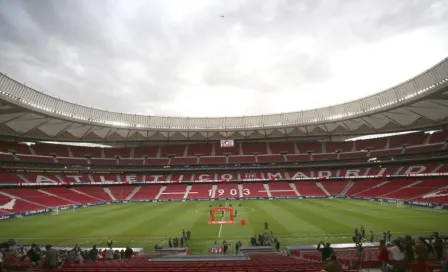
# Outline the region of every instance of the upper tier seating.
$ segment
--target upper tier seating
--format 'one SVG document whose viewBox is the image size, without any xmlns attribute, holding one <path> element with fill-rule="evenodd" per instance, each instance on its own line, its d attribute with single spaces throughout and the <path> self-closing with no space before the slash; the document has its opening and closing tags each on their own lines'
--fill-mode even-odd
<svg viewBox="0 0 448 272">
<path fill-rule="evenodd" d="M 191 156 L 191 157 L 199 155 L 204 156 L 212 156 L 213 146 L 215 144 L 211 143 L 207 143 L 203 144 L 197 143 L 199 144 L 188 144 L 188 149 L 187 156 Z"/>
<path fill-rule="evenodd" d="M 102 149 L 100 148 L 89 147 L 71 146 L 70 149 L 73 155 L 73 157 L 78 158 L 82 158 L 86 156 L 88 156 L 94 158 L 102 158 Z"/>
<path fill-rule="evenodd" d="M 244 155 L 263 154 L 267 154 L 267 144 L 264 142 L 260 142 L 262 143 L 242 143 L 242 150 Z"/>
<path fill-rule="evenodd" d="M 269 145 L 272 154 L 279 154 L 283 153 L 292 154 L 296 153 L 294 149 L 294 143 L 290 142 L 270 142 Z"/>
<path fill-rule="evenodd" d="M 15 157 L 8 153 L 4 154 L 0 153 L 0 161 L 25 161 L 52 164 L 52 167 L 75 167 L 72 165 L 83 165 L 88 168 L 88 161 L 85 156 L 89 157 L 91 166 L 96 169 L 107 168 L 106 164 L 117 165 L 116 156 L 122 159 L 118 163 L 122 165 L 143 164 L 142 157 L 149 157 L 143 162 L 147 165 L 168 165 L 225 164 L 247 164 L 281 162 L 293 162 L 348 159 L 354 162 L 365 162 L 370 158 L 390 159 L 404 158 L 411 158 L 416 157 L 418 153 L 437 152 L 442 155 L 441 151 L 447 149 L 448 143 L 442 142 L 447 132 L 431 134 L 413 134 L 351 142 L 294 143 L 284 142 L 238 143 L 232 148 L 221 148 L 218 143 L 172 145 L 123 148 L 98 148 L 39 144 L 34 146 L 7 143 L 0 148 L 0 152 L 18 150 L 18 155 Z M 432 154 L 419 154 L 420 157 L 428 156 Z M 279 154 L 285 152 L 289 154 L 285 156 Z M 202 154 L 198 160 L 197 155 Z M 295 154 L 297 150 L 301 154 Z M 230 156 L 227 159 L 224 155 Z M 408 154 L 417 154 L 414 156 Z"/>
</svg>

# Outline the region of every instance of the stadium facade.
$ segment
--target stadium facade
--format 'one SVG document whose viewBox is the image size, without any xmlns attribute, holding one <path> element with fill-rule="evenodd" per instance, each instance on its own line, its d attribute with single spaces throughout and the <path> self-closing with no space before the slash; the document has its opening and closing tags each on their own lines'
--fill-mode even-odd
<svg viewBox="0 0 448 272">
<path fill-rule="evenodd" d="M 263 140 L 283 138 L 300 138 L 309 139 L 330 138 L 334 139 L 357 135 L 415 130 L 444 129 L 448 122 L 448 57 L 421 74 L 403 83 L 374 95 L 338 105 L 310 110 L 278 114 L 254 116 L 211 118 L 201 118 L 146 116 L 112 112 L 86 107 L 52 97 L 31 88 L 11 78 L 4 74 L 0 74 L 0 134 L 3 138 L 57 141 L 120 142 L 209 141 L 226 139 L 245 140 Z"/>
</svg>

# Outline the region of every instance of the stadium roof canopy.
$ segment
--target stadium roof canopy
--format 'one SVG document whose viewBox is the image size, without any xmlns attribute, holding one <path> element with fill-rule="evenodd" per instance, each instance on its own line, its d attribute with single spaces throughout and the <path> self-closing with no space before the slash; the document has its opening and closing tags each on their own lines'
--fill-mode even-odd
<svg viewBox="0 0 448 272">
<path fill-rule="evenodd" d="M 296 137 L 324 137 L 347 136 L 441 128 L 448 124 L 448 57 L 431 68 L 417 76 L 403 83 L 382 92 L 347 103 L 310 110 L 268 115 L 235 117 L 209 118 L 166 117 L 137 115 L 105 111 L 87 107 L 55 98 L 35 90 L 10 78 L 6 75 L 0 73 L 0 135 L 35 140 L 107 142 L 128 141 L 195 141 L 229 139 L 247 139 Z M 341 92 L 345 90 L 334 90 Z"/>
</svg>

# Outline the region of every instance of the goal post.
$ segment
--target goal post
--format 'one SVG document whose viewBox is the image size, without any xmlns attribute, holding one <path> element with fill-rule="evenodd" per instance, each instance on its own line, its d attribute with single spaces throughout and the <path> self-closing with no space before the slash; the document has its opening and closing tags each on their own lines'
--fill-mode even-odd
<svg viewBox="0 0 448 272">
<path fill-rule="evenodd" d="M 51 211 L 51 215 L 59 215 L 61 211 L 62 212 L 74 212 L 75 210 L 75 206 L 57 206 L 55 207 L 54 207 L 50 209 Z"/>
<path fill-rule="evenodd" d="M 405 203 L 404 200 L 400 199 L 386 199 L 380 198 L 379 201 L 381 206 L 389 206 L 393 205 L 397 207 L 398 208 L 403 208 Z"/>
<path fill-rule="evenodd" d="M 234 209 L 231 207 L 217 207 L 219 208 L 214 208 L 210 209 L 210 217 L 208 223 L 209 224 L 236 224 L 236 222 L 234 219 Z M 227 220 L 223 219 L 226 217 L 222 217 L 220 220 L 216 220 L 215 217 L 216 217 L 215 214 L 217 212 L 221 212 L 225 214 L 227 212 L 229 215 L 229 219 Z M 216 215 L 219 217 L 220 217 L 220 215 Z"/>
</svg>

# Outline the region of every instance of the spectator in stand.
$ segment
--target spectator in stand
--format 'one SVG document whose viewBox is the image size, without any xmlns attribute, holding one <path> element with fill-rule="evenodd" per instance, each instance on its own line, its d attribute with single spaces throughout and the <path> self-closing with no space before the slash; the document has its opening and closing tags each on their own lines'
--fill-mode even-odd
<svg viewBox="0 0 448 272">
<path fill-rule="evenodd" d="M 411 236 L 407 235 L 404 240 L 403 242 L 404 244 L 406 256 L 406 260 L 411 262 L 415 260 L 414 257 L 414 247 L 415 243 Z"/>
<path fill-rule="evenodd" d="M 77 243 L 73 249 L 74 252 L 78 252 L 82 250 L 81 249 Z"/>
<path fill-rule="evenodd" d="M 44 269 L 54 269 L 58 267 L 59 265 L 59 252 L 55 249 L 53 249 L 51 245 L 47 245 L 45 246 L 46 250 L 45 259 L 43 266 Z"/>
<path fill-rule="evenodd" d="M 27 255 L 31 263 L 33 268 L 37 267 L 39 264 L 40 260 L 40 256 L 35 246 L 33 246 L 28 250 Z"/>
<path fill-rule="evenodd" d="M 393 241 L 393 245 L 389 250 L 389 258 L 393 267 L 396 272 L 404 272 L 406 268 L 405 253 L 405 249 L 400 240 L 395 240 Z"/>
<path fill-rule="evenodd" d="M 331 244 L 329 243 L 324 244 L 324 243 L 322 240 L 318 245 L 316 249 L 322 253 L 322 263 L 324 263 L 330 256 L 334 254 L 334 250 L 331 248 Z M 322 248 L 320 247 L 323 246 Z"/>
<path fill-rule="evenodd" d="M 109 260 L 113 260 L 114 252 L 111 246 L 107 251 L 106 254 L 106 259 Z"/>
<path fill-rule="evenodd" d="M 68 251 L 65 259 L 65 263 L 71 265 L 72 265 L 76 262 L 75 261 L 74 255 L 72 251 Z"/>
<path fill-rule="evenodd" d="M 123 249 L 120 251 L 120 255 L 121 259 L 124 259 L 125 257 L 125 252 Z"/>
<path fill-rule="evenodd" d="M 1 251 L 0 254 L 0 272 L 3 272 L 3 255 Z"/>
<path fill-rule="evenodd" d="M 444 242 L 442 238 L 440 237 L 438 232 L 435 232 L 433 236 L 434 236 L 434 243 L 433 245 L 437 260 L 442 260 L 444 252 Z"/>
<path fill-rule="evenodd" d="M 379 259 L 381 263 L 381 271 L 383 272 L 387 272 L 388 270 L 388 265 L 390 261 L 389 258 L 389 253 L 386 245 L 386 241 L 384 240 L 380 240 L 379 253 Z"/>
<path fill-rule="evenodd" d="M 131 259 L 133 254 L 133 251 L 128 245 L 125 251 L 125 258 L 127 259 Z"/>
<path fill-rule="evenodd" d="M 343 272 L 343 268 L 342 264 L 338 261 L 336 255 L 331 255 L 330 260 L 329 259 L 325 265 L 325 270 L 328 272 Z"/>
<path fill-rule="evenodd" d="M 90 263 L 95 263 L 97 261 L 99 254 L 98 250 L 95 244 L 92 249 L 91 249 L 89 253 L 89 257 Z"/>
<path fill-rule="evenodd" d="M 417 241 L 414 246 L 415 258 L 418 262 L 426 262 L 428 259 L 429 252 L 428 250 L 427 243 L 424 237 L 419 237 Z"/>
<path fill-rule="evenodd" d="M 448 272 L 448 249 L 445 249 L 444 254 L 444 259 L 445 259 L 442 263 L 442 267 L 441 272 Z"/>
<path fill-rule="evenodd" d="M 112 238 L 108 237 L 110 238 L 107 240 L 107 247 L 110 248 L 113 246 L 113 242 Z"/>
<path fill-rule="evenodd" d="M 83 256 L 82 256 L 80 251 L 77 251 L 75 254 L 75 260 L 74 258 L 75 263 L 79 264 L 83 264 L 84 263 L 84 259 Z"/>
<path fill-rule="evenodd" d="M 113 260 L 120 260 L 121 259 L 121 255 L 119 250 L 115 250 L 113 258 L 115 259 Z"/>
</svg>

